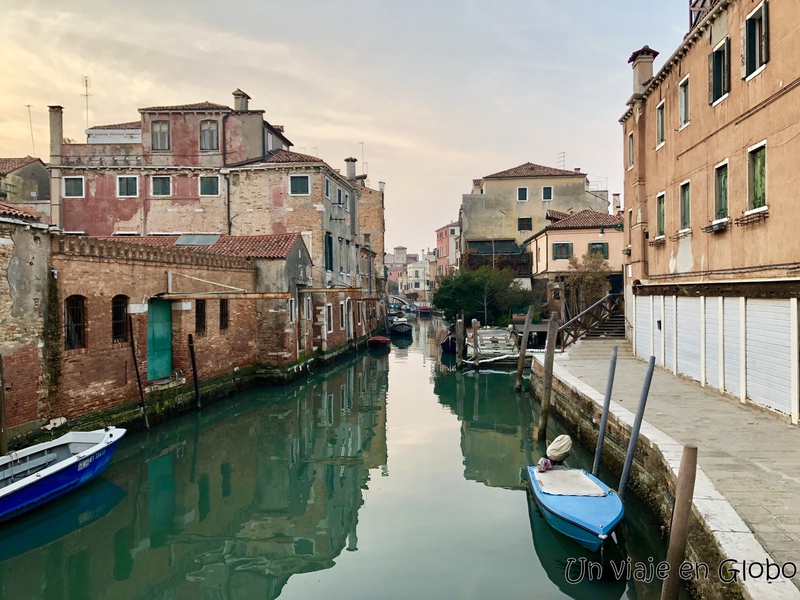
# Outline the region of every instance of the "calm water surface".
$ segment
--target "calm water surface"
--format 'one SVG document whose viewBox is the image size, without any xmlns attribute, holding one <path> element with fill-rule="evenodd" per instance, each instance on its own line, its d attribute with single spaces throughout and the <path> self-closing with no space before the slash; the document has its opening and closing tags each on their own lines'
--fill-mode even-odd
<svg viewBox="0 0 800 600">
<path fill-rule="evenodd" d="M 258 388 L 141 434 L 125 437 L 104 477 L 89 486 L 0 530 L 0 597 L 12 599 L 153 599 L 176 600 L 448 598 L 469 599 L 562 598 L 659 598 L 659 585 L 620 581 L 566 583 L 565 568 L 568 557 L 588 556 L 577 545 L 549 529 L 520 482 L 520 469 L 540 456 L 545 446 L 529 442 L 535 411 L 527 394 L 513 392 L 513 373 L 456 374 L 436 356 L 443 329 L 437 321 L 419 321 L 410 347 L 393 346 L 387 358 L 365 353 L 318 373 L 307 381 L 280 388 Z M 632 561 L 662 560 L 666 552 L 657 524 L 632 497 L 622 532 Z M 590 467 L 590 453 L 577 449 L 571 464 Z M 564 431 L 557 421 L 549 439 Z"/>
</svg>

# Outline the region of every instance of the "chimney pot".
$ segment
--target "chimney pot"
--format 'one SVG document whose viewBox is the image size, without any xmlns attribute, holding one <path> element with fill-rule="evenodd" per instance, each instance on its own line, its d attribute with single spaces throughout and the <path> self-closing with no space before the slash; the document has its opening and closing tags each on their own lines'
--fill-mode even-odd
<svg viewBox="0 0 800 600">
<path fill-rule="evenodd" d="M 234 102 L 234 110 L 237 112 L 247 112 L 249 109 L 249 95 L 239 89 L 233 92 Z"/>
<path fill-rule="evenodd" d="M 633 93 L 636 95 L 642 95 L 647 84 L 653 77 L 653 62 L 655 58 L 659 53 L 646 45 L 633 53 L 627 62 L 632 63 L 633 75 Z"/>
<path fill-rule="evenodd" d="M 346 176 L 348 181 L 355 181 L 356 175 L 355 170 L 356 172 L 356 165 L 357 159 L 353 157 L 349 157 L 345 159 L 346 165 Z"/>
</svg>

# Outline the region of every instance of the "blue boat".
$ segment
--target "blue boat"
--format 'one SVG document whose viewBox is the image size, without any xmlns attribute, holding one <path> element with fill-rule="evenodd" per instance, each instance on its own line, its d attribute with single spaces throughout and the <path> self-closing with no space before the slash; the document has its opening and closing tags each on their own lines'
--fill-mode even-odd
<svg viewBox="0 0 800 600">
<path fill-rule="evenodd" d="M 52 441 L 39 444 L 17 451 L 13 451 L 0 458 L 0 521 L 8 520 L 42 505 L 86 483 L 104 471 L 110 461 L 117 443 L 126 433 L 125 429 L 111 427 L 87 432 L 70 432 Z"/>
<path fill-rule="evenodd" d="M 601 481 L 583 469 L 573 469 L 557 466 L 547 471 L 541 472 L 534 466 L 528 466 L 528 481 L 536 501 L 544 517 L 553 528 L 572 539 L 591 552 L 597 552 L 624 516 L 624 506 L 618 495 Z"/>
</svg>

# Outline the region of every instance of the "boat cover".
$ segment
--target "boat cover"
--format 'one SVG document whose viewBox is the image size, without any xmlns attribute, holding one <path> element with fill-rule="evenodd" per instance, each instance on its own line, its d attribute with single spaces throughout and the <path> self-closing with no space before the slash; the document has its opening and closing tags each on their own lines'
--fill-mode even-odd
<svg viewBox="0 0 800 600">
<path fill-rule="evenodd" d="M 583 469 L 554 469 L 553 470 L 542 472 L 536 472 L 536 478 L 542 491 L 547 494 L 566 496 L 606 496 L 606 492 L 589 477 Z"/>
</svg>

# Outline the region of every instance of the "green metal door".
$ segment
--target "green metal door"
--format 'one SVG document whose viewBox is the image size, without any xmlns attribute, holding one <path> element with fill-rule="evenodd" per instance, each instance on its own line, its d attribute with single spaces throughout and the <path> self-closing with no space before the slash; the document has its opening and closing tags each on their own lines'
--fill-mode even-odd
<svg viewBox="0 0 800 600">
<path fill-rule="evenodd" d="M 148 362 L 147 379 L 151 381 L 169 377 L 172 371 L 172 338 L 171 305 L 169 301 L 152 299 L 148 302 L 147 349 L 147 358 Z"/>
</svg>

